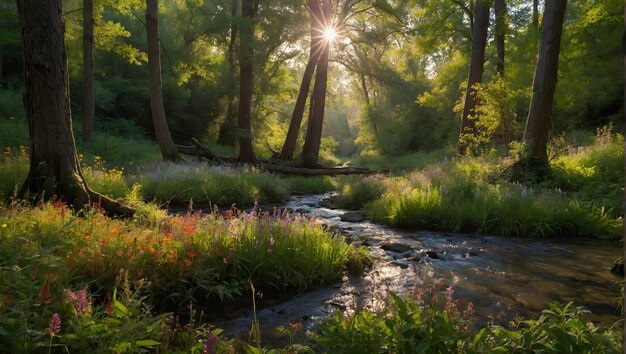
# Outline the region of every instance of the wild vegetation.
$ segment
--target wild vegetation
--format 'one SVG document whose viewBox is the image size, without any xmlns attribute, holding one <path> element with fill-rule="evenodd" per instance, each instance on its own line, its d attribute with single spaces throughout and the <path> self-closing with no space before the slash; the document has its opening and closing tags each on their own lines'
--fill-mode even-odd
<svg viewBox="0 0 626 354">
<path fill-rule="evenodd" d="M 619 353 L 624 345 L 617 325 L 606 328 L 588 322 L 581 304 L 550 304 L 537 319 L 520 319 L 508 324 L 477 324 L 472 317 L 472 303 L 454 298 L 454 289 L 428 278 L 407 295 L 388 294 L 381 308 L 349 314 L 339 311 L 305 335 L 297 325 L 278 328 L 291 339 L 288 347 L 264 348 L 256 319 L 248 341 L 227 338 L 209 323 L 220 315 L 217 306 L 255 302 L 258 294 L 286 296 L 342 280 L 347 273 L 360 274 L 374 263 L 366 248 L 348 244 L 342 235 L 311 218 L 279 208 L 292 195 L 336 191 L 331 202 L 337 207 L 362 211 L 371 221 L 398 228 L 508 236 L 606 239 L 624 243 L 624 138 L 617 127 L 624 113 L 622 69 L 619 59 L 623 9 L 622 1 L 510 0 L 319 0 L 257 1 L 193 0 L 172 2 L 153 0 L 0 0 L 0 227 L 0 349 L 11 352 L 308 353 L 490 353 L 494 352 Z M 377 172 L 362 176 L 285 176 L 262 171 L 268 160 L 298 174 L 323 167 L 368 167 Z M 209 147 L 212 162 L 187 154 L 192 140 Z"/>
</svg>

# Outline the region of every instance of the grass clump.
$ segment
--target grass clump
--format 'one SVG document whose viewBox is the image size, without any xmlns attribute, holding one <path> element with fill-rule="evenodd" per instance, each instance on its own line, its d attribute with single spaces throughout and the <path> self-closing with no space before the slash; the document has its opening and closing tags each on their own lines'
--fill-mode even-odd
<svg viewBox="0 0 626 354">
<path fill-rule="evenodd" d="M 624 192 L 623 188 L 624 172 L 623 166 L 624 158 L 624 139 L 621 134 L 613 133 L 611 125 L 598 130 L 592 145 L 578 147 L 571 147 L 567 150 L 567 154 L 559 156 L 553 160 L 552 165 L 556 184 L 564 190 L 570 191 L 582 202 L 598 208 L 604 207 L 610 215 L 616 217 L 623 214 L 622 196 Z"/>
<path fill-rule="evenodd" d="M 178 164 L 162 162 L 157 164 L 144 167 L 130 180 L 141 185 L 145 200 L 152 200 L 162 203 L 174 203 L 187 205 L 191 201 L 202 204 L 229 206 L 234 203 L 240 206 L 251 206 L 257 201 L 261 203 L 277 203 L 285 201 L 288 197 L 288 191 L 275 176 L 252 169 L 237 169 L 221 167 L 212 167 L 205 163 L 189 164 Z"/>
<path fill-rule="evenodd" d="M 282 179 L 282 180 L 287 186 L 287 187 L 292 194 L 320 194 L 335 190 L 336 189 L 337 181 L 335 178 L 327 176 L 301 177 L 303 176 L 289 176 Z"/>
<path fill-rule="evenodd" d="M 258 213 L 255 209 L 250 213 L 228 210 L 223 218 L 219 213 L 206 214 L 194 213 L 178 216 L 157 215 L 160 219 L 139 216 L 133 221 L 109 219 L 96 210 L 87 211 L 80 215 L 73 213 L 61 201 L 32 208 L 15 206 L 0 211 L 2 230 L 0 257 L 8 266 L 29 267 L 34 259 L 45 263 L 49 259 L 55 259 L 57 271 L 73 275 L 73 279 L 90 282 L 98 289 L 111 289 L 115 284 L 115 277 L 124 268 L 132 280 L 146 279 L 151 284 L 145 287 L 155 305 L 167 300 L 173 303 L 191 298 L 198 300 L 231 300 L 244 294 L 249 280 L 259 289 L 274 291 L 302 290 L 315 285 L 339 279 L 344 269 L 359 271 L 368 261 L 365 251 L 347 245 L 342 238 L 333 236 L 309 219 L 280 214 Z"/>
<path fill-rule="evenodd" d="M 398 227 L 512 236 L 547 237 L 564 236 L 588 236 L 611 239 L 619 239 L 623 223 L 620 216 L 614 212 L 610 204 L 597 197 L 586 199 L 580 196 L 590 185 L 583 183 L 581 191 L 560 190 L 555 182 L 532 187 L 508 182 L 499 178 L 502 168 L 498 161 L 484 158 L 467 158 L 462 160 L 444 161 L 429 165 L 423 169 L 397 177 L 385 177 L 376 183 L 383 188 L 382 194 L 378 189 L 379 196 L 373 193 L 369 194 L 374 200 L 366 204 L 352 201 L 365 197 L 370 189 L 358 185 L 365 182 L 353 182 L 340 190 L 338 200 L 345 200 L 344 205 L 354 207 L 365 206 L 367 214 L 374 221 Z M 621 201 L 621 189 L 617 188 L 608 198 L 614 203 Z M 620 172 L 615 172 L 612 177 L 616 181 Z M 606 186 L 599 181 L 597 186 Z M 604 167 L 597 170 L 610 170 Z"/>
<path fill-rule="evenodd" d="M 339 180 L 339 194 L 334 198 L 334 202 L 341 208 L 356 209 L 361 209 L 368 203 L 380 197 L 385 190 L 384 179 L 380 176 L 356 177 L 349 176 Z"/>
</svg>

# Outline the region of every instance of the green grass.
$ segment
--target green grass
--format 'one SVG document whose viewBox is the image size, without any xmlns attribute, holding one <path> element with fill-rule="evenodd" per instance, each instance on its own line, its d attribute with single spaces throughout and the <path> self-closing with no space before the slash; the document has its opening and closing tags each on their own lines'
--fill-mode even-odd
<svg viewBox="0 0 626 354">
<path fill-rule="evenodd" d="M 349 180 L 341 186 L 337 199 L 343 207 L 365 208 L 368 215 L 374 221 L 397 227 L 512 236 L 545 237 L 567 237 L 578 236 L 615 239 L 621 238 L 623 224 L 622 216 L 623 180 L 623 136 L 602 130 L 598 135 L 593 145 L 579 148 L 553 161 L 554 178 L 543 185 L 525 186 L 508 182 L 501 177 L 506 163 L 494 158 L 470 158 L 440 161 L 401 176 L 379 177 L 361 180 L 357 179 Z"/>
<path fill-rule="evenodd" d="M 77 352 L 92 347 L 107 351 L 118 345 L 163 347 L 168 341 L 166 337 L 176 330 L 165 321 L 166 315 L 151 315 L 144 305 L 174 308 L 183 311 L 189 302 L 214 303 L 248 296 L 251 281 L 255 288 L 267 292 L 302 290 L 341 279 L 345 271 L 360 272 L 370 261 L 364 250 L 346 244 L 340 236 L 335 236 L 310 220 L 300 217 L 228 211 L 224 217 L 217 213 L 170 216 L 153 214 L 152 218 L 139 217 L 133 220 L 109 219 L 95 210 L 86 210 L 77 215 L 59 201 L 32 207 L 13 205 L 0 208 L 0 334 L 0 346 L 16 352 L 28 352 L 49 342 L 63 344 Z M 80 310 L 65 294 L 65 289 L 88 289 L 90 310 Z M 60 313 L 62 320 L 62 335 L 51 338 L 46 329 L 52 313 Z M 201 336 L 205 331 L 196 333 L 193 338 Z"/>
<path fill-rule="evenodd" d="M 335 190 L 337 187 L 337 182 L 336 178 L 325 176 L 306 177 L 298 176 L 289 176 L 281 179 L 283 183 L 285 183 L 287 187 L 292 194 L 320 194 Z"/>
<path fill-rule="evenodd" d="M 129 180 L 141 185 L 144 198 L 149 201 L 153 200 L 162 203 L 188 204 L 191 200 L 195 203 L 217 205 L 223 208 L 228 208 L 234 203 L 240 206 L 252 206 L 255 202 L 264 203 L 278 203 L 286 201 L 289 195 L 287 190 L 276 176 L 251 169 L 237 169 L 221 167 L 212 167 L 204 163 L 188 164 L 160 163 L 143 167 Z"/>
</svg>

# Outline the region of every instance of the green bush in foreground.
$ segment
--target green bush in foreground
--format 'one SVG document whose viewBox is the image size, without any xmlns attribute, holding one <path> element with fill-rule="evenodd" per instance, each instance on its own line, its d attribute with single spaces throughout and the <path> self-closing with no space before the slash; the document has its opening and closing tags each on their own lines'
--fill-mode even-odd
<svg viewBox="0 0 626 354">
<path fill-rule="evenodd" d="M 457 301 L 452 299 L 450 287 L 445 295 L 439 295 L 440 301 L 427 305 L 421 300 L 410 297 L 401 298 L 391 293 L 392 301 L 384 312 L 361 312 L 347 317 L 339 313 L 319 326 L 320 335 L 314 339 L 324 353 L 391 353 L 395 354 L 414 353 L 465 353 L 469 354 L 488 353 L 575 353 L 579 354 L 596 353 L 621 353 L 621 333 L 619 325 L 609 328 L 598 327 L 584 319 L 584 309 L 571 304 L 563 305 L 551 304 L 537 320 L 519 320 L 511 324 L 512 328 L 508 329 L 498 326 L 488 326 L 474 333 L 468 330 L 470 323 L 467 319 L 469 306 L 462 310 L 458 309 Z"/>
</svg>

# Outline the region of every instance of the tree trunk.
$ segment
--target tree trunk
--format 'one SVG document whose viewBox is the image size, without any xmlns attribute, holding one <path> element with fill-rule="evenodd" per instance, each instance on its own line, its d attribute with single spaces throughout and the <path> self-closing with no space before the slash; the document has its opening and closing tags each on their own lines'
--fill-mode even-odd
<svg viewBox="0 0 626 354">
<path fill-rule="evenodd" d="M 539 27 L 539 17 L 538 4 L 539 0 L 533 0 L 533 4 L 532 9 L 533 7 L 532 14 L 532 22 L 533 28 L 538 29 Z"/>
<path fill-rule="evenodd" d="M 93 192 L 89 188 L 80 170 L 72 128 L 69 95 L 67 60 L 65 51 L 62 0 L 18 0 L 18 10 L 24 55 L 24 105 L 29 124 L 30 144 L 30 167 L 28 175 L 19 192 L 19 197 L 36 201 L 49 199 L 55 196 L 77 209 L 95 202 L 113 214 L 131 216 L 135 211 L 110 199 Z"/>
<path fill-rule="evenodd" d="M 220 127 L 218 142 L 224 145 L 235 146 L 237 142 L 236 134 L 237 128 L 236 94 L 236 65 L 235 60 L 237 31 L 238 0 L 231 0 L 231 26 L 227 57 L 228 58 L 230 79 L 228 86 L 227 99 L 227 108 L 225 120 Z"/>
<path fill-rule="evenodd" d="M 458 154 L 463 157 L 468 151 L 468 141 L 475 133 L 475 123 L 474 119 L 476 102 L 476 91 L 474 85 L 481 82 L 483 73 L 485 52 L 489 19 L 489 0 L 477 0 L 475 4 L 474 13 L 474 23 L 472 35 L 472 40 L 470 64 L 467 86 L 464 101 L 464 107 L 462 115 L 460 135 L 458 145 Z"/>
<path fill-rule="evenodd" d="M 308 95 L 312 79 L 318 60 L 321 49 L 320 44 L 322 43 L 319 35 L 321 28 L 318 15 L 320 11 L 319 8 L 319 0 L 309 0 L 309 10 L 311 15 L 310 26 L 310 55 L 303 76 L 299 92 L 290 123 L 289 129 L 283 147 L 279 156 L 280 159 L 291 160 L 295 150 Z"/>
<path fill-rule="evenodd" d="M 244 20 L 241 25 L 240 31 L 240 48 L 239 52 L 240 74 L 240 91 L 238 123 L 239 161 L 244 163 L 259 164 L 254 152 L 252 140 L 251 123 L 251 113 L 254 77 L 254 19 L 256 14 L 256 10 L 255 0 L 242 0 L 242 17 Z"/>
<path fill-rule="evenodd" d="M 148 48 L 149 75 L 150 77 L 150 94 L 152 119 L 155 131 L 155 135 L 161 151 L 164 160 L 176 161 L 181 160 L 173 141 L 166 118 L 163 102 L 160 51 L 158 0 L 146 0 L 146 24 Z"/>
<path fill-rule="evenodd" d="M 84 143 L 89 143 L 92 139 L 95 111 L 94 84 L 94 35 L 93 0 L 84 0 L 83 7 L 83 53 L 84 97 L 84 113 L 82 125 L 82 138 Z"/>
<path fill-rule="evenodd" d="M 495 24 L 495 38 L 497 54 L 496 63 L 496 74 L 501 77 L 505 76 L 504 75 L 505 45 L 506 27 L 506 7 L 505 0 L 494 0 Z"/>
<path fill-rule="evenodd" d="M 321 142 L 327 85 L 330 42 L 323 40 L 321 47 L 322 47 L 320 57 L 318 61 L 314 87 L 310 104 L 310 114 L 307 126 L 307 130 L 302 152 L 302 158 L 304 166 L 309 167 L 317 167 Z M 326 28 L 329 26 L 330 14 L 330 0 L 324 0 L 321 6 L 321 17 L 324 24 L 322 28 Z"/>
<path fill-rule="evenodd" d="M 516 168 L 519 174 L 531 175 L 541 178 L 549 171 L 547 151 L 548 138 L 551 125 L 551 118 L 553 106 L 553 98 L 557 82 L 558 62 L 562 30 L 567 0 L 546 0 L 537 62 L 533 82 L 533 91 L 523 140 L 526 145 L 521 159 Z"/>
</svg>

